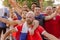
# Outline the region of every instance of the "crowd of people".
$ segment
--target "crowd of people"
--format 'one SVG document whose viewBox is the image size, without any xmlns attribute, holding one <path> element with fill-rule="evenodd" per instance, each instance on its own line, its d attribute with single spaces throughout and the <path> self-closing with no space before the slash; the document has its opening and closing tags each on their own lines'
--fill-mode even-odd
<svg viewBox="0 0 60 40">
<path fill-rule="evenodd" d="M 54 7 L 49 6 L 48 5 L 44 11 L 40 10 L 43 9 L 38 5 L 36 3 L 32 3 L 31 8 L 30 10 L 28 6 L 26 5 L 28 4 L 24 4 L 21 8 L 15 0 L 8 0 L 10 5 L 11 5 L 11 8 L 9 8 L 9 12 L 8 13 L 4 13 L 4 16 L 0 17 L 0 40 L 60 40 L 60 6 L 59 5 Z"/>
</svg>

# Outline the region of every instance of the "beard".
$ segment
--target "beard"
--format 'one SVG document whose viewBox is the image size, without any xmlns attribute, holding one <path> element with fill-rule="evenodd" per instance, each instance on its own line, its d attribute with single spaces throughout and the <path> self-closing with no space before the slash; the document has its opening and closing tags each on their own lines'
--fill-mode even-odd
<svg viewBox="0 0 60 40">
<path fill-rule="evenodd" d="M 30 25 L 31 25 L 33 21 L 27 20 L 27 24 Z"/>
</svg>

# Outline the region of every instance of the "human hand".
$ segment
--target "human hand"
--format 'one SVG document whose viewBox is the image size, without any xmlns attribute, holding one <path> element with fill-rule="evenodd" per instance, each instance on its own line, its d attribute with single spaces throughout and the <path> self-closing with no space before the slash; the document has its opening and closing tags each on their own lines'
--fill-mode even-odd
<svg viewBox="0 0 60 40">
<path fill-rule="evenodd" d="M 34 34 L 34 30 L 32 28 L 30 31 L 30 35 L 33 35 Z"/>
</svg>

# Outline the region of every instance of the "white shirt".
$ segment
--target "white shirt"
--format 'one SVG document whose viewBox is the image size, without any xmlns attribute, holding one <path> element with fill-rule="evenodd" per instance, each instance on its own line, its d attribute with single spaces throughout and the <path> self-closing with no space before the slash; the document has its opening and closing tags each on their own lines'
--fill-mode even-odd
<svg viewBox="0 0 60 40">
<path fill-rule="evenodd" d="M 29 28 L 28 27 L 26 22 L 23 24 L 22 31 L 20 32 L 24 33 L 28 33 Z"/>
</svg>

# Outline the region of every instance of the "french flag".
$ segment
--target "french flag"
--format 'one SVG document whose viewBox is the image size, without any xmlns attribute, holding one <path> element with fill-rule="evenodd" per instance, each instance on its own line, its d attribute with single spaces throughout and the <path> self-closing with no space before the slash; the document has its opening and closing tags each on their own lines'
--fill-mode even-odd
<svg viewBox="0 0 60 40">
<path fill-rule="evenodd" d="M 27 40 L 27 34 L 29 29 L 26 22 L 23 24 L 22 30 L 20 35 L 19 40 Z"/>
</svg>

